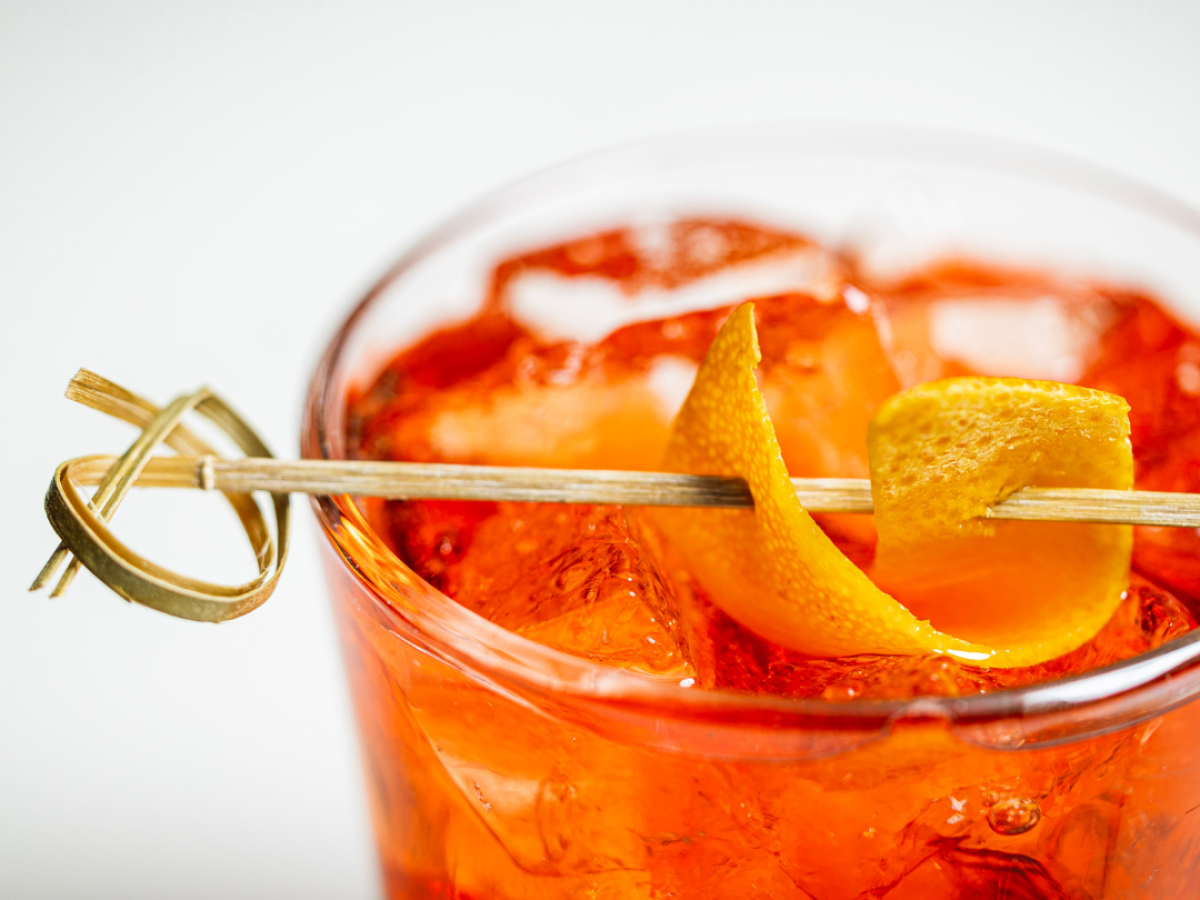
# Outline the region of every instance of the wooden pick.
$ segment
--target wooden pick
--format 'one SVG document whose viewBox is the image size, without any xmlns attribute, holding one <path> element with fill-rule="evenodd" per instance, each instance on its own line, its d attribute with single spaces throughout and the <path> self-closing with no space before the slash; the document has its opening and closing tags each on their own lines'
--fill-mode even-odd
<svg viewBox="0 0 1200 900">
<path fill-rule="evenodd" d="M 753 508 L 753 499 L 742 479 L 652 472 L 499 467 L 428 463 L 324 460 L 229 459 L 209 456 L 150 459 L 136 481 L 137 486 L 205 489 L 229 492 L 298 493 L 376 497 L 391 499 L 421 499 L 740 508 Z M 992 507 L 988 518 L 1033 521 L 1056 521 L 1186 527 L 1200 527 L 1200 495 L 1185 493 L 1030 487 L 1015 493 Z M 812 513 L 872 513 L 871 483 L 866 479 L 796 478 L 791 479 L 803 506 Z M 110 456 L 94 456 L 71 461 L 71 477 L 82 485 L 99 484 L 118 459 Z"/>
<path fill-rule="evenodd" d="M 123 456 L 84 456 L 59 465 L 46 497 L 46 513 L 62 541 L 30 589 L 42 588 L 70 553 L 75 556 L 54 594 L 62 594 L 80 562 L 123 597 L 183 618 L 216 622 L 246 614 L 268 598 L 283 568 L 290 534 L 288 496 L 291 492 L 388 498 L 734 508 L 753 508 L 753 497 L 741 479 L 652 472 L 523 468 L 404 462 L 274 459 L 253 430 L 220 399 L 205 389 L 180 398 L 164 410 L 89 371 L 81 369 L 68 388 L 67 397 L 141 427 L 144 431 Z M 180 576 L 134 554 L 111 534 L 106 525 L 130 487 L 200 488 L 224 493 L 237 513 L 258 561 L 259 576 L 244 585 L 227 587 Z M 1062 521 L 1200 528 L 1200 494 L 1055 488 L 1026 488 L 993 505 L 990 518 L 1035 521 Z M 857 479 L 791 479 L 803 507 L 815 513 L 870 513 L 873 509 L 870 481 Z M 222 428 L 248 456 L 238 459 L 223 458 L 179 421 L 192 408 Z M 276 520 L 274 541 L 251 492 L 270 493 Z M 161 442 L 184 454 L 176 457 L 151 456 Z M 90 501 L 82 498 L 78 486 L 100 486 Z"/>
</svg>

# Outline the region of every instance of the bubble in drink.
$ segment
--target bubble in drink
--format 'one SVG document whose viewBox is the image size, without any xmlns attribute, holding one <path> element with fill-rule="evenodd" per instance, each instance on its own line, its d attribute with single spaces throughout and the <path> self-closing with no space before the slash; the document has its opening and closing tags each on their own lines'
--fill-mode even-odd
<svg viewBox="0 0 1200 900">
<path fill-rule="evenodd" d="M 995 832 L 1005 835 L 1017 835 L 1025 833 L 1037 825 L 1041 817 L 1040 807 L 1034 799 L 1006 798 L 992 805 L 987 814 L 988 823 Z"/>
</svg>

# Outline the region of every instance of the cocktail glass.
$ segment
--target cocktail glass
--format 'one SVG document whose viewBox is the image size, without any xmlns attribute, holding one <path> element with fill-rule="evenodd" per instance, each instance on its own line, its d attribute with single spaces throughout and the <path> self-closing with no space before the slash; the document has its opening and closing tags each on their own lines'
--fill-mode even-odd
<svg viewBox="0 0 1200 900">
<path fill-rule="evenodd" d="M 1200 631 L 1124 663 L 1065 680 L 988 695 L 842 703 L 698 690 L 561 653 L 503 630 L 433 589 L 391 552 L 350 497 L 320 497 L 314 503 L 359 726 L 374 825 L 387 888 L 391 897 L 675 897 L 924 898 L 1195 898 L 1200 891 Z M 663 138 L 599 154 L 543 173 L 485 199 L 425 239 L 373 289 L 335 336 L 313 379 L 301 440 L 309 458 L 344 458 L 346 393 L 368 386 L 397 349 L 478 309 L 492 265 L 513 253 L 605 228 L 698 213 L 785 224 L 855 254 L 881 272 L 951 253 L 1138 284 L 1155 292 L 1184 317 L 1200 315 L 1200 215 L 1141 186 L 1077 161 L 994 141 L 894 128 L 812 125 L 725 129 Z"/>
</svg>

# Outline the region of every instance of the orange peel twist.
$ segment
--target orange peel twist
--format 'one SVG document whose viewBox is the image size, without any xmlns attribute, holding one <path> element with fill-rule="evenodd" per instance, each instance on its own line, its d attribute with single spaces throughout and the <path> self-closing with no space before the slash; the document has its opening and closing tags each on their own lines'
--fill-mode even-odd
<svg viewBox="0 0 1200 900">
<path fill-rule="evenodd" d="M 752 304 L 743 304 L 731 314 L 704 360 L 691 391 L 674 424 L 663 466 L 666 471 L 745 478 L 753 495 L 756 510 L 656 511 L 655 517 L 705 589 L 728 614 L 763 637 L 807 655 L 827 658 L 868 654 L 948 654 L 973 664 L 1004 667 L 1034 664 L 1069 651 L 1095 633 L 1109 617 L 1121 593 L 1115 582 L 1128 573 L 1128 539 L 1121 536 L 1094 545 L 1085 563 L 1108 560 L 1104 576 L 1088 584 L 1100 593 L 1074 595 L 1074 627 L 1066 637 L 1052 633 L 1063 623 L 1060 616 L 1035 636 L 1023 634 L 1024 643 L 992 644 L 938 629 L 879 587 L 835 546 L 801 505 L 791 483 L 753 371 L 760 361 Z M 880 531 L 883 550 L 908 526 L 886 504 Z M 948 491 L 965 487 L 973 476 L 942 467 Z M 875 428 L 871 448 L 876 460 L 887 429 Z M 1099 484 L 1079 486 L 1129 487 L 1123 474 Z M 987 494 L 982 481 L 971 488 L 977 499 Z M 887 422 L 887 409 L 903 410 L 904 400 L 897 400 L 881 414 Z M 1087 440 L 1072 445 L 1084 456 Z M 1104 529 L 1114 527 L 1080 525 L 1067 528 Z M 1018 532 L 1030 523 L 1008 523 Z M 1121 427 L 1110 420 L 1107 435 Z M 1018 479 L 1005 488 L 1025 487 Z M 1107 472 L 1108 458 L 1097 466 Z"/>
</svg>

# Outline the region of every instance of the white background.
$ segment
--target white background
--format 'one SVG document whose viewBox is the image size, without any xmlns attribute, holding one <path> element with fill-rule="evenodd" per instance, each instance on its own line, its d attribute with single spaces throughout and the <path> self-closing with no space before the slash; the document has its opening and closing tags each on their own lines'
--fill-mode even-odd
<svg viewBox="0 0 1200 900">
<path fill-rule="evenodd" d="M 86 365 L 160 402 L 206 382 L 233 400 L 281 455 L 295 455 L 304 386 L 322 345 L 345 310 L 408 243 L 475 196 L 540 167 L 608 144 L 698 124 L 812 117 L 928 123 L 1021 139 L 1103 163 L 1200 205 L 1200 3 L 760 2 L 529 2 L 61 3 L 0 1 L 0 320 L 5 511 L 0 529 L 0 897 L 372 897 L 379 891 L 347 697 L 306 505 L 295 504 L 300 526 L 291 562 L 274 600 L 246 619 L 216 627 L 184 622 L 122 603 L 85 573 L 65 599 L 51 601 L 23 590 L 56 542 L 39 509 L 54 464 L 73 455 L 121 450 L 133 432 L 60 398 L 73 370 Z M 237 534 L 208 498 L 138 496 L 120 514 L 116 529 L 138 549 L 197 575 L 232 580 L 249 572 Z"/>
</svg>

